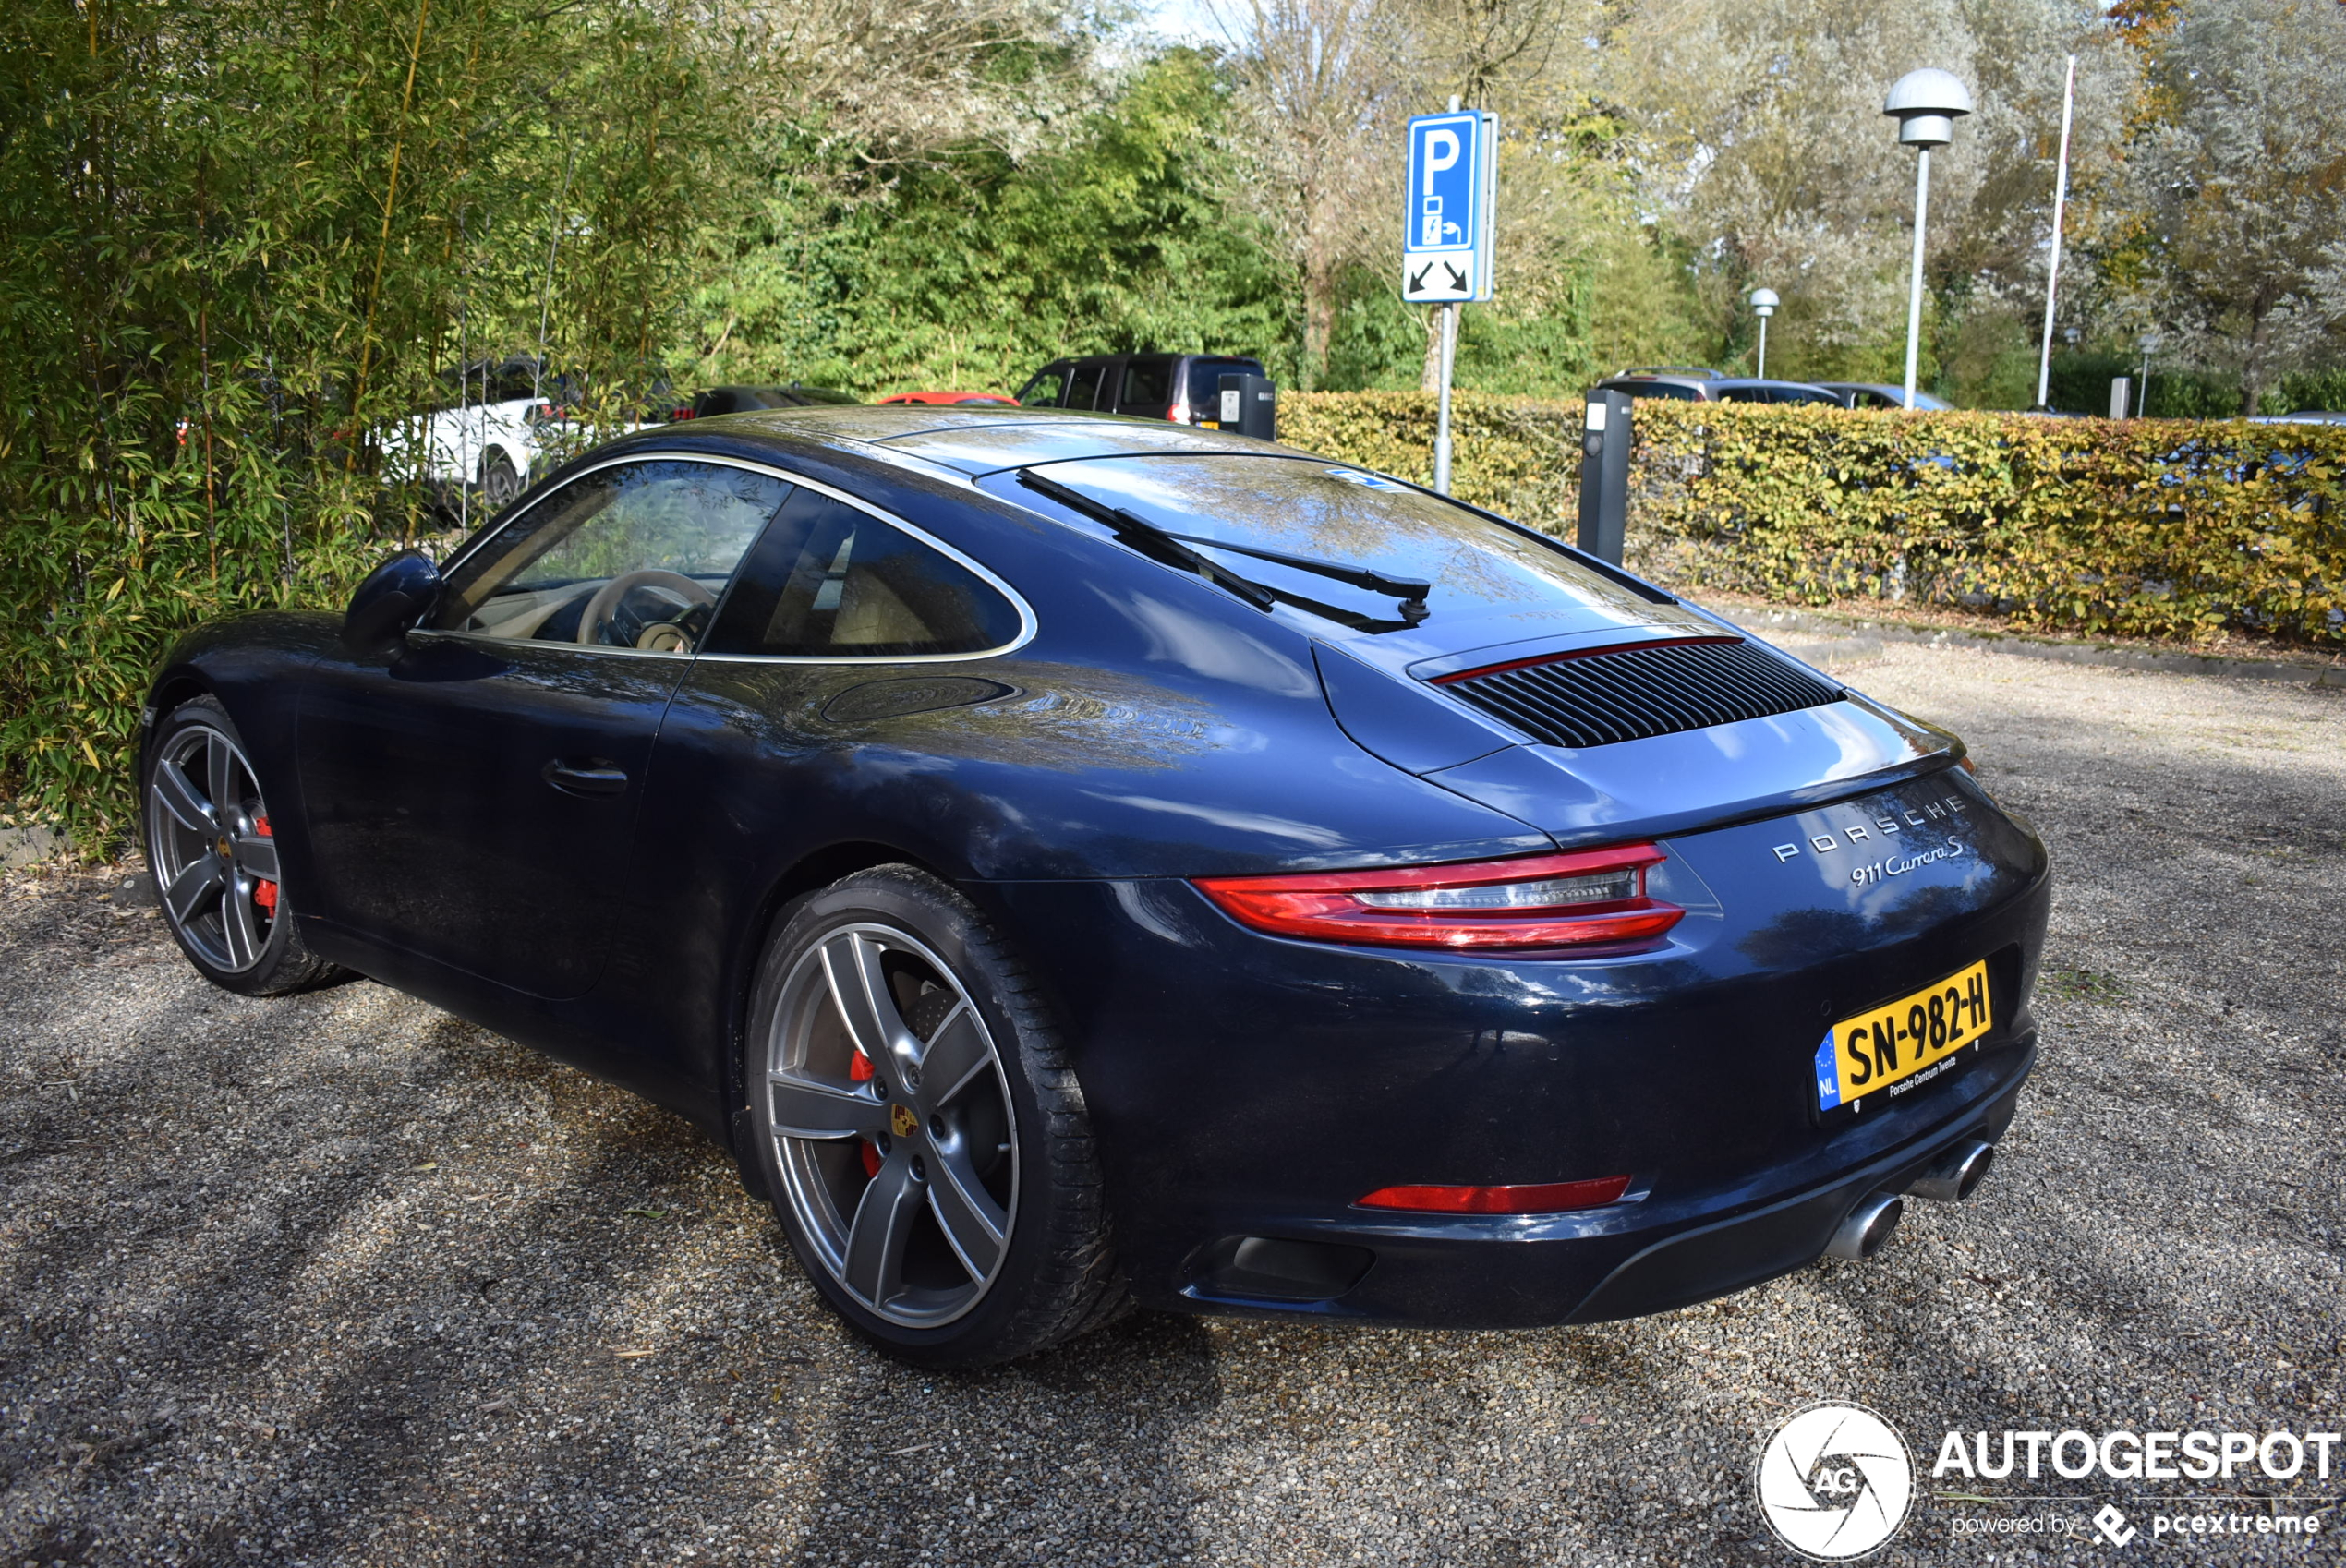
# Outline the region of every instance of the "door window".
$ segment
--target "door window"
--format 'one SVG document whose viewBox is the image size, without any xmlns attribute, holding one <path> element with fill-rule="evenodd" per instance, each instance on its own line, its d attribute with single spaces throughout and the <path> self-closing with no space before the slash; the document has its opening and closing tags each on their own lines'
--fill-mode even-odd
<svg viewBox="0 0 2346 1568">
<path fill-rule="evenodd" d="M 1066 372 L 1064 366 L 1053 366 L 1034 376 L 1019 393 L 1017 401 L 1024 406 L 1051 407 L 1061 406 Z"/>
<path fill-rule="evenodd" d="M 1065 406 L 1073 409 L 1094 409 L 1097 402 L 1106 366 L 1095 362 L 1078 366 L 1071 374 Z"/>
<path fill-rule="evenodd" d="M 890 657 L 980 653 L 1015 642 L 1022 621 L 1017 609 L 1001 592 L 960 562 L 895 526 L 818 492 L 802 488 L 790 499 L 754 551 L 707 645 L 711 653 L 819 657 Z"/>
<path fill-rule="evenodd" d="M 682 655 L 693 653 L 736 565 L 792 488 L 786 481 L 755 471 L 699 462 L 668 460 L 620 464 L 586 475 L 534 505 L 473 552 L 454 573 L 434 622 L 438 628 L 503 639 L 556 642 Z"/>
</svg>

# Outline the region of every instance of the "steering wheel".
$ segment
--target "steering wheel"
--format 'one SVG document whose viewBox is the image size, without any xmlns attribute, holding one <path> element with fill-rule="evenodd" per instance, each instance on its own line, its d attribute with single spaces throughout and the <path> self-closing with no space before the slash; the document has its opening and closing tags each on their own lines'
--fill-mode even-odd
<svg viewBox="0 0 2346 1568">
<path fill-rule="evenodd" d="M 628 594 L 640 587 L 653 587 L 683 597 L 687 609 L 695 605 L 714 606 L 717 597 L 705 585 L 681 573 L 661 569 L 642 569 L 617 575 L 597 592 L 581 615 L 575 637 L 579 645 L 598 645 L 604 624 Z"/>
</svg>

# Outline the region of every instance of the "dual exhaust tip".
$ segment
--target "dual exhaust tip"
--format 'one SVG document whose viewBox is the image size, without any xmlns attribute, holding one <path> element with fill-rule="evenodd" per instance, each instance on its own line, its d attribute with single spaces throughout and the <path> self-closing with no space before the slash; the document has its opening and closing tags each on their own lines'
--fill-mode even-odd
<svg viewBox="0 0 2346 1568">
<path fill-rule="evenodd" d="M 1936 1201 L 1959 1201 L 1970 1196 L 1988 1173 L 1994 1160 L 1994 1146 L 1977 1140 L 1965 1140 L 1951 1146 L 1905 1189 L 1915 1197 Z M 1903 1216 L 1905 1199 L 1899 1193 L 1876 1192 L 1856 1205 L 1842 1222 L 1825 1250 L 1828 1257 L 1857 1261 L 1874 1255 L 1888 1239 Z"/>
</svg>

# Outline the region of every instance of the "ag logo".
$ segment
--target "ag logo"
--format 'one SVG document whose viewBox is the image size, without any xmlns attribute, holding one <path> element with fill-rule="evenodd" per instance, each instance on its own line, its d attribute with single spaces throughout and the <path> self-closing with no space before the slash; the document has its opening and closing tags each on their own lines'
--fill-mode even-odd
<svg viewBox="0 0 2346 1568">
<path fill-rule="evenodd" d="M 1904 1441 L 1880 1417 L 1860 1405 L 1836 1403 L 1817 1405 L 1796 1414 L 1774 1430 L 1762 1449 L 1758 1474 L 1759 1499 L 1765 1518 L 1778 1538 L 1797 1552 L 1820 1561 L 1843 1561 L 1865 1556 L 1888 1542 L 1905 1522 L 1913 1494 L 1913 1464 Z"/>
</svg>

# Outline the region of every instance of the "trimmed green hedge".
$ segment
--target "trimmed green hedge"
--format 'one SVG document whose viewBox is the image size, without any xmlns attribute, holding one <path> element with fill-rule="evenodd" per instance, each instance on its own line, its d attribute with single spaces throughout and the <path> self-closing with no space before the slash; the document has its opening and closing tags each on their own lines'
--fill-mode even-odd
<svg viewBox="0 0 2346 1568">
<path fill-rule="evenodd" d="M 1726 588 L 1810 605 L 1864 597 L 2003 615 L 2017 625 L 2092 634 L 2195 638 L 2237 629 L 2325 651 L 2346 650 L 2346 427 L 2036 418 L 2019 415 L 1864 413 L 1815 407 L 1639 403 L 1627 564 L 1675 586 Z M 1466 393 L 1454 397 L 1454 490 L 1461 498 L 1568 537 L 1576 520 L 1580 404 L 1515 402 Z M 1430 478 L 1433 403 L 1431 393 L 1294 394 L 1282 399 L 1282 440 L 1422 482 Z"/>
</svg>

